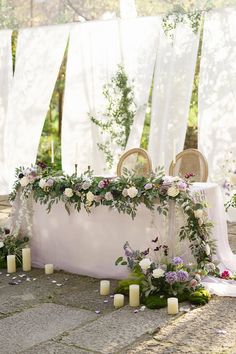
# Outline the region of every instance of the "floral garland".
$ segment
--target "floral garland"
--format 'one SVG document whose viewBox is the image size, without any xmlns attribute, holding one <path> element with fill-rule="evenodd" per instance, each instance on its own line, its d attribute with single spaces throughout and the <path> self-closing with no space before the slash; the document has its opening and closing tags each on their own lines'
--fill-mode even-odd
<svg viewBox="0 0 236 354">
<path fill-rule="evenodd" d="M 214 243 L 211 239 L 211 230 L 213 225 L 208 218 L 205 202 L 194 198 L 190 191 L 189 175 L 184 179 L 177 177 L 164 176 L 163 172 L 160 168 L 156 174 L 149 177 L 138 177 L 128 172 L 123 176 L 110 179 L 93 176 L 92 172 L 89 170 L 79 176 L 56 175 L 48 168 L 44 164 L 40 163 L 39 165 L 27 169 L 23 168 L 17 169 L 17 178 L 15 182 L 13 191 L 10 196 L 10 200 L 14 200 L 19 192 L 21 200 L 32 198 L 37 202 L 47 205 L 47 209 L 49 213 L 54 203 L 62 201 L 65 205 L 68 214 L 73 206 L 79 212 L 83 206 L 89 214 L 93 208 L 104 205 L 116 210 L 120 213 L 125 213 L 134 218 L 136 214 L 138 206 L 143 203 L 150 211 L 157 210 L 160 214 L 167 215 L 170 200 L 175 201 L 176 207 L 183 209 L 186 219 L 186 224 L 181 227 L 179 236 L 180 240 L 187 239 L 190 241 L 190 248 L 200 268 L 211 262 L 215 249 Z"/>
</svg>

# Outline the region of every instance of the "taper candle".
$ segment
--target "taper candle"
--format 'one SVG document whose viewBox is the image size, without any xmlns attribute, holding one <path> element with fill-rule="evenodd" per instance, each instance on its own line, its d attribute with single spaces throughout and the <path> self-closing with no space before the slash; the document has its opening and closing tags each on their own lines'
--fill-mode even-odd
<svg viewBox="0 0 236 354">
<path fill-rule="evenodd" d="M 53 274 L 54 271 L 53 264 L 46 264 L 45 267 L 45 274 L 50 275 L 48 274 Z"/>
<path fill-rule="evenodd" d="M 178 312 L 178 298 L 177 298 L 171 297 L 173 298 L 168 298 L 167 301 L 167 308 L 168 314 L 173 315 L 177 314 Z"/>
<path fill-rule="evenodd" d="M 16 262 L 15 255 L 8 255 L 7 258 L 7 272 L 10 273 L 15 273 L 16 271 Z"/>
<path fill-rule="evenodd" d="M 110 293 L 110 281 L 108 280 L 101 280 L 100 283 L 100 295 L 109 295 Z"/>
<path fill-rule="evenodd" d="M 114 297 L 114 306 L 115 308 L 119 308 L 124 306 L 124 295 L 122 294 L 115 294 Z"/>
<path fill-rule="evenodd" d="M 25 248 L 23 249 L 22 250 L 22 261 L 23 267 L 22 265 L 23 271 L 30 271 L 31 269 L 31 252 L 30 248 Z"/>
<path fill-rule="evenodd" d="M 136 285 L 134 284 L 129 286 L 129 305 L 132 307 L 138 307 L 140 304 L 140 289 L 139 285 Z"/>
</svg>

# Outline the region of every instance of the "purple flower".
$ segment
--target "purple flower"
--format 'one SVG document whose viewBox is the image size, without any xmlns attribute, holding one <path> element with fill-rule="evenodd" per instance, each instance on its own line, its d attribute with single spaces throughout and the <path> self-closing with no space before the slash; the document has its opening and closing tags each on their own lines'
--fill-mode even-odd
<svg viewBox="0 0 236 354">
<path fill-rule="evenodd" d="M 184 177 L 187 179 L 188 179 L 195 176 L 196 175 L 192 172 L 188 173 L 186 173 Z"/>
<path fill-rule="evenodd" d="M 109 184 L 110 183 L 108 179 L 103 179 L 105 180 L 101 180 L 98 184 L 98 187 L 101 188 L 106 188 Z"/>
<path fill-rule="evenodd" d="M 182 258 L 180 257 L 174 257 L 172 261 L 172 264 L 175 265 L 179 265 L 184 264 L 184 262 Z"/>
<path fill-rule="evenodd" d="M 178 276 L 176 272 L 168 271 L 170 272 L 168 272 L 165 274 L 166 282 L 170 284 L 175 284 L 173 283 L 178 282 Z"/>
<path fill-rule="evenodd" d="M 178 271 L 177 272 L 178 281 L 180 282 L 186 282 L 189 278 L 189 274 L 188 272 L 183 270 L 180 270 Z"/>
<path fill-rule="evenodd" d="M 49 178 L 46 183 L 47 183 L 48 188 L 49 187 L 52 187 L 54 183 L 54 180 L 51 178 Z"/>
<path fill-rule="evenodd" d="M 180 183 L 179 181 L 177 185 L 180 191 L 185 191 L 187 189 L 187 185 L 184 181 L 180 181 Z"/>
<path fill-rule="evenodd" d="M 152 183 L 147 183 L 146 185 L 145 183 L 144 189 L 147 190 L 152 189 L 153 186 Z"/>
</svg>

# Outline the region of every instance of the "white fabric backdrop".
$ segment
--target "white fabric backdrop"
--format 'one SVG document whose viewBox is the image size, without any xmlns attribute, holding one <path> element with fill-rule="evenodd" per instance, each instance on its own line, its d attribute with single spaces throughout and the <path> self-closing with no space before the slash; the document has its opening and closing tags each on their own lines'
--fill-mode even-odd
<svg viewBox="0 0 236 354">
<path fill-rule="evenodd" d="M 90 120 L 89 113 L 96 116 L 103 112 L 106 104 L 103 94 L 103 86 L 110 81 L 111 77 L 116 73 L 119 64 L 121 60 L 120 55 L 120 47 L 117 21 L 92 22 L 83 24 L 76 24 L 71 30 L 67 64 L 62 129 L 62 169 L 68 173 L 74 173 L 74 162 L 78 163 L 78 171 L 82 171 L 86 170 L 89 164 L 97 174 L 103 173 L 105 164 L 102 153 L 98 150 L 97 143 L 102 141 L 97 128 Z M 76 143 L 79 151 L 79 159 L 75 160 Z"/>
<path fill-rule="evenodd" d="M 149 152 L 153 162 L 154 167 L 165 164 L 167 173 L 171 161 L 173 157 L 173 140 L 176 139 L 176 154 L 183 150 L 187 125 L 191 95 L 196 63 L 199 39 L 199 34 L 194 34 L 190 26 L 183 24 L 178 24 L 174 32 L 173 43 L 171 39 L 164 34 L 163 30 L 160 31 L 160 40 L 155 70 L 154 83 L 152 99 L 152 110 L 149 143 Z"/>
<path fill-rule="evenodd" d="M 8 194 L 8 185 L 5 167 L 4 144 L 4 132 L 6 121 L 8 99 L 11 88 L 13 75 L 12 57 L 11 42 L 12 30 L 2 30 L 0 33 L 0 194 Z"/>
<path fill-rule="evenodd" d="M 6 158 L 7 162 L 5 166 L 8 174 L 9 191 L 14 180 L 14 171 L 16 167 L 23 166 L 28 166 L 35 162 L 37 154 L 39 142 L 43 126 L 57 77 L 63 57 L 67 42 L 69 31 L 69 25 L 63 25 L 61 26 L 54 26 L 31 28 L 20 30 L 17 41 L 16 62 L 15 71 L 11 93 L 9 97 L 4 143 Z"/>
<path fill-rule="evenodd" d="M 228 152 L 232 151 L 234 156 L 236 155 L 236 34 L 236 9 L 231 8 L 207 13 L 205 17 L 203 44 L 200 73 L 199 96 L 199 147 L 206 157 L 209 165 L 209 179 L 212 181 L 219 181 L 224 178 L 224 171 L 222 171 L 222 166 Z"/>
</svg>

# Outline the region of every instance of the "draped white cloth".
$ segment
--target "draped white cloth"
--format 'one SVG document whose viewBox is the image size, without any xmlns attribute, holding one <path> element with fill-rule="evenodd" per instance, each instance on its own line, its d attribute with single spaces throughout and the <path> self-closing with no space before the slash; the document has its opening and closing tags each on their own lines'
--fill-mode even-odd
<svg viewBox="0 0 236 354">
<path fill-rule="evenodd" d="M 9 93 L 11 89 L 13 74 L 12 57 L 11 42 L 12 30 L 2 30 L 0 33 L 0 194 L 8 194 L 8 186 L 7 177 L 5 173 L 6 172 L 4 164 L 5 164 L 4 145 L 4 131 L 6 123 L 6 119 Z"/>
<path fill-rule="evenodd" d="M 74 162 L 78 163 L 78 170 L 83 171 L 87 169 L 88 165 L 98 174 L 103 173 L 105 162 L 102 154 L 97 147 L 97 143 L 102 141 L 98 129 L 91 121 L 89 115 L 99 117 L 106 107 L 106 102 L 103 95 L 103 88 L 115 74 L 121 61 L 120 52 L 118 21 L 103 21 L 80 24 L 76 24 L 71 30 L 67 64 L 62 129 L 62 166 L 64 171 L 68 173 L 74 173 Z M 79 153 L 78 159 L 75 155 L 76 146 Z"/>
<path fill-rule="evenodd" d="M 52 95 L 55 84 L 66 47 L 70 28 L 67 24 L 60 26 L 54 26 L 31 28 L 20 30 L 18 35 L 16 57 L 15 72 L 11 91 L 9 96 L 7 117 L 5 127 L 5 136 L 4 143 L 6 162 L 5 167 L 8 173 L 9 191 L 14 180 L 14 172 L 16 167 L 21 166 L 29 166 L 35 163 L 41 134 L 44 122 Z"/>
<path fill-rule="evenodd" d="M 152 159 L 154 168 L 164 164 L 167 172 L 173 157 L 173 141 L 176 140 L 176 154 L 183 150 L 186 132 L 189 109 L 196 63 L 199 39 L 199 34 L 194 34 L 192 28 L 185 24 L 178 24 L 173 34 L 173 41 L 161 29 L 155 71 L 152 99 L 152 108 L 150 132 L 149 143 L 149 152 Z"/>
<path fill-rule="evenodd" d="M 223 181 L 225 171 L 222 171 L 222 166 L 228 153 L 232 151 L 234 157 L 236 154 L 236 34 L 236 9 L 230 8 L 209 12 L 205 16 L 203 43 L 200 72 L 199 95 L 199 147 L 208 160 L 209 168 L 209 179 L 212 181 Z"/>
</svg>

